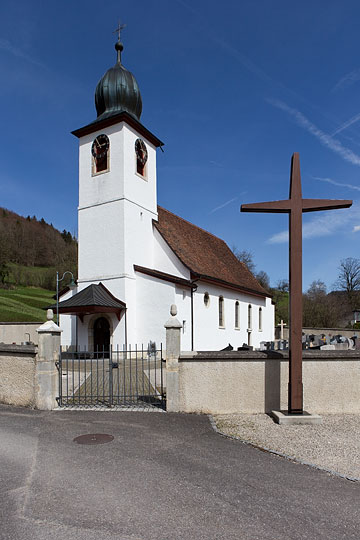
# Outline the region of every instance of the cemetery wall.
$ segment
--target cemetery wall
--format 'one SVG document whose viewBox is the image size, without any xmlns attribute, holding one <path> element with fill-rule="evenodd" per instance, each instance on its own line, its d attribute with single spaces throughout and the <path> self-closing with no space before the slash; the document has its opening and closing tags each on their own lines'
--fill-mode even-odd
<svg viewBox="0 0 360 540">
<path fill-rule="evenodd" d="M 183 353 L 179 359 L 179 410 L 183 412 L 220 414 L 241 412 L 248 413 L 262 413 L 274 410 L 287 409 L 288 365 L 288 352 L 230 351 L 232 352 L 215 352 Z M 312 351 L 308 350 L 303 352 L 304 409 L 314 413 L 360 413 L 360 351 Z"/>
<path fill-rule="evenodd" d="M 0 402 L 11 405 L 18 406 L 34 407 L 36 402 L 36 361 L 37 347 L 30 345 L 6 345 L 0 344 Z"/>
<path fill-rule="evenodd" d="M 5 344 L 20 344 L 24 342 L 31 342 L 34 344 L 38 344 L 38 335 L 36 329 L 43 323 L 35 322 L 34 323 L 28 322 L 11 323 L 5 322 L 0 322 L 0 343 Z"/>
</svg>

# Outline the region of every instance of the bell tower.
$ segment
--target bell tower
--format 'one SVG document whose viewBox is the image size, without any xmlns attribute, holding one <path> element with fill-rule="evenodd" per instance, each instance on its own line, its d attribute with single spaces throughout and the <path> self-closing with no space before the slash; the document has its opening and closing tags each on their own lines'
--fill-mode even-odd
<svg viewBox="0 0 360 540">
<path fill-rule="evenodd" d="M 78 225 L 79 256 L 78 280 L 80 291 L 91 284 L 102 282 L 113 294 L 129 306 L 134 299 L 135 283 L 134 265 L 153 266 L 153 242 L 152 221 L 157 218 L 156 175 L 156 149 L 163 144 L 160 140 L 141 124 L 142 100 L 138 84 L 133 74 L 123 66 L 121 56 L 123 46 L 119 38 L 115 46 L 117 57 L 115 65 L 108 70 L 97 84 L 95 95 L 97 119 L 72 133 L 79 139 L 79 192 Z"/>
</svg>

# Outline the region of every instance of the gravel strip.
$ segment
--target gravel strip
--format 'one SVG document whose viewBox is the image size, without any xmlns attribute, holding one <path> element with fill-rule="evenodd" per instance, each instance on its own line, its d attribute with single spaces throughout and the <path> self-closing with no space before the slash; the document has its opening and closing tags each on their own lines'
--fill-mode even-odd
<svg viewBox="0 0 360 540">
<path fill-rule="evenodd" d="M 255 445 L 287 456 L 297 460 L 340 475 L 350 479 L 360 481 L 360 415 L 344 414 L 321 415 L 324 423 L 317 425 L 299 425 L 287 426 L 276 424 L 267 414 L 230 414 L 226 415 L 212 415 L 218 431 L 226 435 L 238 438 Z"/>
</svg>

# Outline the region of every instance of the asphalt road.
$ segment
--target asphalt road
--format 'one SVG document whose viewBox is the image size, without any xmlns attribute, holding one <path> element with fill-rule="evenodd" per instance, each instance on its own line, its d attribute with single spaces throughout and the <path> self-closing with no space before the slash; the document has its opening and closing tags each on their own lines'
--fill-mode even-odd
<svg viewBox="0 0 360 540">
<path fill-rule="evenodd" d="M 253 448 L 238 441 L 225 438 L 213 431 L 206 416 L 176 414 L 129 412 L 65 411 L 44 412 L 0 406 L 0 540 L 108 540 L 247 539 L 251 540 L 342 539 L 360 539 L 360 485 L 302 465 L 296 464 Z M 114 436 L 114 440 L 108 444 L 86 446 L 73 443 L 74 437 L 91 433 L 106 433 Z"/>
</svg>

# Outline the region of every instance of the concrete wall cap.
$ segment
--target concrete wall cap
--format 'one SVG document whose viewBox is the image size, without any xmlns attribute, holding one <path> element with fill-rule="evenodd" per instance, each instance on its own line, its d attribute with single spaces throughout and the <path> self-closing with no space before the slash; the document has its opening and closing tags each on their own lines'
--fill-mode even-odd
<svg viewBox="0 0 360 540">
<path fill-rule="evenodd" d="M 63 331 L 62 330 L 54 321 L 50 320 L 48 320 L 48 321 L 41 325 L 36 331 L 39 333 L 44 333 L 48 332 L 49 333 L 60 333 Z"/>
<path fill-rule="evenodd" d="M 165 324 L 164 326 L 166 329 L 173 328 L 182 328 L 182 325 L 176 317 L 171 317 Z"/>
</svg>

